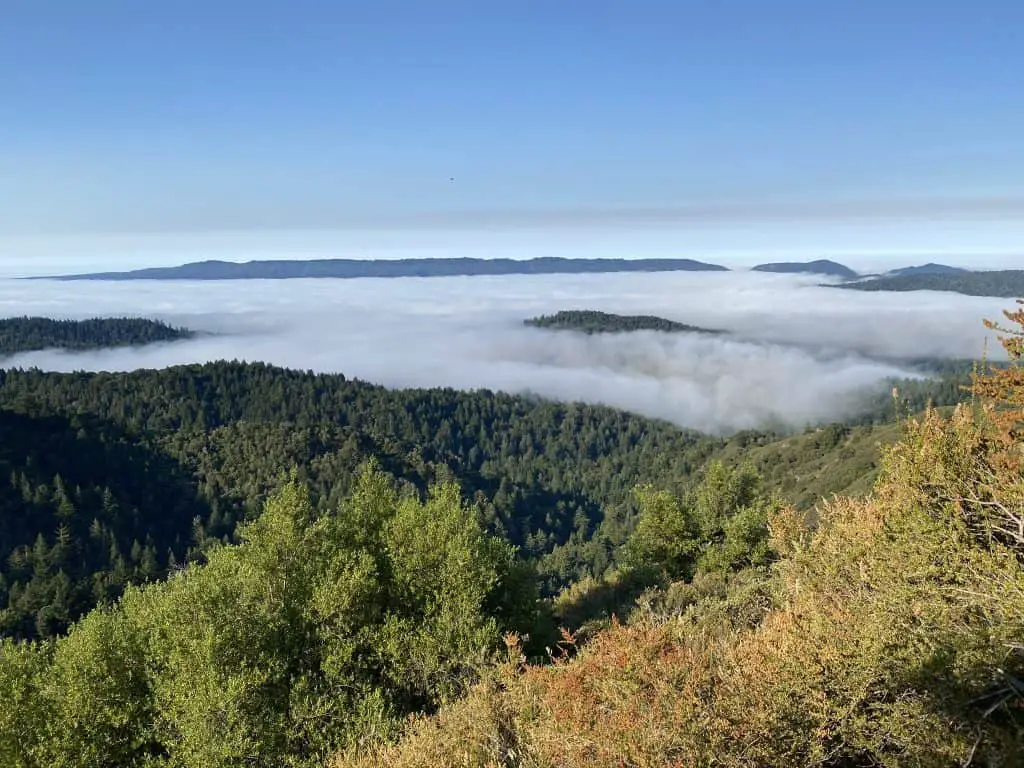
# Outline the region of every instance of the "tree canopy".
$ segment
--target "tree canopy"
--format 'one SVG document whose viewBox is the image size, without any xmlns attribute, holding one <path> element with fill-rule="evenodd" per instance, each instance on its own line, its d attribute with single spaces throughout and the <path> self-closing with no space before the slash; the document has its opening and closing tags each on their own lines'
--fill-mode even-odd
<svg viewBox="0 0 1024 768">
<path fill-rule="evenodd" d="M 807 509 L 832 492 L 866 493 L 878 469 L 878 446 L 898 437 L 892 426 L 830 426 L 792 435 L 747 432 L 728 438 L 711 438 L 661 422 L 607 408 L 491 393 L 444 389 L 392 391 L 335 375 L 315 375 L 262 365 L 227 362 L 121 374 L 59 374 L 16 370 L 0 371 L 0 635 L 24 638 L 57 636 L 93 606 L 110 604 L 126 586 L 161 579 L 186 563 L 199 560 L 212 544 L 237 541 L 237 525 L 256 516 L 285 473 L 295 468 L 318 510 L 332 509 L 351 489 L 357 466 L 374 456 L 386 471 L 422 492 L 434 481 L 456 479 L 466 496 L 481 508 L 487 530 L 514 545 L 538 568 L 543 593 L 552 596 L 574 582 L 612 570 L 641 510 L 634 486 L 648 484 L 681 492 L 694 484 L 707 460 L 718 458 L 730 465 L 748 461 L 785 498 Z M 970 380 L 970 367 L 960 367 L 941 378 L 904 384 L 900 410 L 921 410 L 934 395 L 939 403 L 956 402 L 966 394 L 957 388 Z M 869 406 L 879 421 L 891 421 L 895 406 L 888 395 Z"/>
</svg>

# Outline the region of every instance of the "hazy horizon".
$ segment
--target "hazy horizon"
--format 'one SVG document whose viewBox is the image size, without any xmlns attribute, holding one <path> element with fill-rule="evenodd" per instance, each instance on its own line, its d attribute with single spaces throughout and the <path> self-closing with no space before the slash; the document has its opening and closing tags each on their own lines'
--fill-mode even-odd
<svg viewBox="0 0 1024 768">
<path fill-rule="evenodd" d="M 459 257 L 527 259 L 541 257 L 591 258 L 688 258 L 742 270 L 764 262 L 830 259 L 864 273 L 936 261 L 971 269 L 1000 269 L 1024 267 L 1024 251 L 1002 246 L 1004 236 L 994 225 L 979 233 L 954 237 L 955 231 L 938 228 L 930 238 L 913 237 L 892 228 L 838 227 L 803 230 L 776 226 L 747 231 L 705 227 L 701 229 L 627 228 L 538 230 L 529 228 L 390 230 L 386 229 L 262 231 L 156 234 L 109 234 L 19 237 L 0 237 L 0 277 L 26 277 L 178 266 L 195 261 L 218 260 L 238 262 L 257 260 L 445 258 Z"/>
</svg>

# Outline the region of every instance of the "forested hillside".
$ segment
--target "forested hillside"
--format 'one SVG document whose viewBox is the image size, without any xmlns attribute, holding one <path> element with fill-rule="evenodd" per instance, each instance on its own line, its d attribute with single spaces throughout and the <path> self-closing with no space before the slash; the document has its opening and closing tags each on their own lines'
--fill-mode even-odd
<svg viewBox="0 0 1024 768">
<path fill-rule="evenodd" d="M 843 283 L 833 287 L 844 289 L 870 291 L 905 291 L 926 290 L 958 292 L 966 295 L 1011 298 L 1024 294 L 1024 270 L 1003 270 L 999 271 L 976 271 L 926 272 L 880 277 L 859 281 Z"/>
<path fill-rule="evenodd" d="M 422 489 L 435 478 L 459 477 L 466 494 L 481 504 L 488 528 L 540 559 L 559 547 L 558 557 L 542 566 L 549 589 L 555 589 L 585 569 L 604 568 L 607 552 L 583 550 L 607 511 L 612 519 L 629 518 L 631 483 L 661 477 L 687 478 L 718 443 L 696 434 L 606 408 L 548 403 L 486 392 L 462 393 L 453 390 L 391 391 L 334 376 L 315 376 L 263 366 L 225 363 L 128 374 L 54 374 L 14 371 L 0 373 L 0 406 L 6 410 L 3 469 L 9 513 L 0 543 L 7 608 L 1 615 L 5 632 L 25 636 L 59 631 L 93 600 L 103 599 L 123 585 L 187 560 L 213 539 L 230 540 L 237 522 L 256 513 L 286 470 L 297 467 L 318 508 L 329 508 L 350 489 L 354 469 L 369 456 L 377 456 L 387 470 Z"/>
<path fill-rule="evenodd" d="M 200 555 L 214 542 L 233 541 L 237 524 L 256 515 L 285 472 L 296 467 L 318 510 L 332 508 L 350 489 L 355 468 L 375 456 L 385 470 L 422 491 L 434 479 L 454 478 L 481 510 L 487 529 L 515 545 L 537 567 L 543 592 L 550 594 L 581 577 L 605 573 L 633 525 L 638 507 L 630 491 L 638 482 L 686 487 L 709 459 L 720 456 L 732 463 L 755 461 L 770 485 L 804 507 L 833 492 L 866 489 L 875 471 L 877 436 L 867 427 L 802 435 L 779 441 L 779 436 L 751 432 L 728 439 L 712 438 L 609 408 L 548 402 L 482 391 L 428 390 L 393 391 L 336 376 L 301 373 L 259 364 L 220 363 L 127 374 L 52 374 L 35 371 L 0 371 L 0 505 L 0 633 L 23 638 L 61 633 L 82 611 L 115 598 L 126 584 L 157 578 Z M 942 380 L 917 390 L 912 407 L 922 409 L 931 395 L 946 403 L 962 394 Z M 894 404 L 883 397 L 873 405 L 876 420 L 892 420 Z M 829 473 L 818 472 L 822 462 L 832 462 Z M 893 436 L 882 430 L 881 443 Z"/>
<path fill-rule="evenodd" d="M 51 348 L 58 348 L 78 351 L 123 346 L 139 346 L 157 342 L 174 341 L 192 337 L 194 333 L 185 329 L 175 328 L 159 321 L 137 318 L 101 318 L 81 320 L 57 320 L 39 317 L 0 318 L 0 356 Z"/>
</svg>

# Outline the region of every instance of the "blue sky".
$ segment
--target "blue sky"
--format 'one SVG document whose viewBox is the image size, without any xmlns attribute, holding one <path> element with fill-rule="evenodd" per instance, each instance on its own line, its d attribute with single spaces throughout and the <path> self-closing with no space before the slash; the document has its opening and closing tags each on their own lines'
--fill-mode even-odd
<svg viewBox="0 0 1024 768">
<path fill-rule="evenodd" d="M 880 250 L 897 220 L 901 247 L 927 249 L 955 230 L 957 249 L 1020 252 L 1024 188 L 1024 5 L 1007 0 L 812 2 L 805 0 L 458 2 L 311 2 L 4 0 L 0 6 L 0 236 L 5 242 L 108 233 L 174 233 L 445 228 L 591 232 L 614 213 L 620 231 L 671 227 L 678 234 L 709 226 L 744 230 L 735 248 L 787 248 L 787 237 L 860 221 L 882 233 L 863 248 Z M 770 242 L 749 232 L 777 232 Z"/>
</svg>

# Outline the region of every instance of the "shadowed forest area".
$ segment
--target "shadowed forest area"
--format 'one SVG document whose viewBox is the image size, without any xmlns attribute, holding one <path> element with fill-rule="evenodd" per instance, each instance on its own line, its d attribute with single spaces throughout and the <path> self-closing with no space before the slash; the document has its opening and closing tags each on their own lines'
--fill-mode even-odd
<svg viewBox="0 0 1024 768">
<path fill-rule="evenodd" d="M 599 578 L 612 568 L 640 513 L 633 489 L 644 482 L 678 490 L 693 487 L 707 461 L 719 458 L 729 466 L 753 465 L 768 487 L 805 511 L 832 493 L 866 494 L 878 470 L 878 446 L 897 439 L 892 414 L 960 402 L 970 367 L 952 366 L 936 378 L 901 382 L 899 403 L 884 395 L 867 402 L 859 424 L 812 427 L 795 436 L 752 431 L 718 439 L 605 407 L 544 401 L 486 391 L 390 390 L 335 375 L 315 375 L 263 365 L 224 362 L 118 374 L 61 374 L 16 370 L 0 371 L 0 501 L 6 509 L 0 529 L 0 632 L 16 638 L 41 638 L 60 634 L 89 608 L 116 600 L 126 585 L 161 579 L 217 544 L 237 542 L 237 525 L 258 515 L 270 494 L 294 468 L 318 510 L 331 510 L 350 492 L 356 468 L 372 457 L 404 486 L 423 493 L 433 481 L 455 480 L 479 511 L 487 531 L 518 547 L 520 557 L 534 565 L 542 594 L 551 597 L 583 578 Z"/>
</svg>

